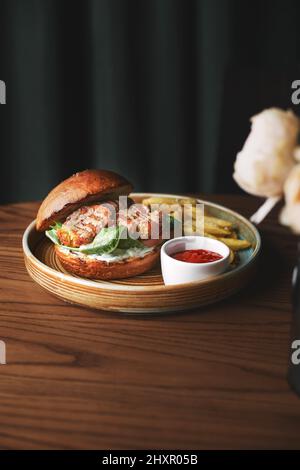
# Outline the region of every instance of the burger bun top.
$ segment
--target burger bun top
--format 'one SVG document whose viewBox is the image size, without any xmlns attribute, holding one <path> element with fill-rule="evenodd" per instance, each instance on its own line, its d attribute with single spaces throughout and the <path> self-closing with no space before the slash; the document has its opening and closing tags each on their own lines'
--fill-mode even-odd
<svg viewBox="0 0 300 470">
<path fill-rule="evenodd" d="M 50 191 L 50 192 L 43 201 L 38 211 L 36 222 L 36 229 L 39 231 L 45 231 L 56 221 L 65 220 L 66 217 L 81 206 L 87 203 L 112 199 L 116 199 L 121 195 L 127 195 L 131 192 L 133 188 L 132 184 L 123 177 L 112 171 L 104 170 L 88 169 L 75 174 L 63 181 Z"/>
</svg>

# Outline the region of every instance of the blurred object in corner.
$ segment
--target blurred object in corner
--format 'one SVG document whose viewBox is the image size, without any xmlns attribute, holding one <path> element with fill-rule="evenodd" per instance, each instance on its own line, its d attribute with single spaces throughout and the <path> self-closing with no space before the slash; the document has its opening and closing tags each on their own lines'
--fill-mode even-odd
<svg viewBox="0 0 300 470">
<path fill-rule="evenodd" d="M 300 234 L 300 164 L 296 164 L 291 171 L 285 182 L 284 187 L 285 205 L 280 214 L 280 222 L 282 225 L 289 226 L 294 233 Z"/>
<path fill-rule="evenodd" d="M 254 195 L 268 198 L 264 205 L 251 217 L 251 221 L 258 224 L 262 221 L 273 207 L 282 197 L 284 183 L 291 170 L 296 163 L 294 157 L 294 152 L 296 147 L 299 130 L 299 118 L 291 111 L 286 111 L 276 108 L 271 108 L 263 111 L 255 116 L 251 120 L 252 124 L 251 131 L 242 149 L 237 155 L 236 161 L 234 165 L 234 173 L 233 177 L 239 186 L 247 192 Z"/>
<path fill-rule="evenodd" d="M 257 196 L 268 197 L 280 196 L 283 191 L 283 185 L 290 171 L 295 164 L 293 154 L 296 146 L 299 129 L 299 121 L 295 114 L 291 111 L 286 111 L 276 108 L 272 108 L 263 111 L 255 116 L 251 118 L 252 125 L 250 133 L 241 151 L 237 154 L 237 158 L 234 167 L 234 173 L 233 177 L 240 187 L 246 191 Z"/>
</svg>

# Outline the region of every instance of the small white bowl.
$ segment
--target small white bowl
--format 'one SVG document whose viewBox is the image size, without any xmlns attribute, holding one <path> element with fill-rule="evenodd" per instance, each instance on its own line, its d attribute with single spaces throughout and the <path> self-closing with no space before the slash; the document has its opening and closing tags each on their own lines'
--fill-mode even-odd
<svg viewBox="0 0 300 470">
<path fill-rule="evenodd" d="M 168 241 L 163 244 L 161 250 L 161 264 L 163 280 L 166 285 L 180 284 L 198 281 L 210 277 L 218 275 L 226 270 L 230 261 L 230 250 L 224 243 L 211 238 L 199 236 L 183 236 Z M 202 249 L 212 251 L 218 253 L 222 256 L 222 259 L 216 261 L 205 263 L 191 263 L 177 260 L 170 256 L 183 250 L 191 250 L 194 249 Z"/>
</svg>

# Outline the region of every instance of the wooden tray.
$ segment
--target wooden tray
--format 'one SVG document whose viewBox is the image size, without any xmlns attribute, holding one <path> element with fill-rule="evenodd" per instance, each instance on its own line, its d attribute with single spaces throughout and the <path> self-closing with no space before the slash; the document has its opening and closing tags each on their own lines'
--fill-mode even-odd
<svg viewBox="0 0 300 470">
<path fill-rule="evenodd" d="M 154 313 L 185 310 L 210 304 L 221 300 L 233 294 L 245 286 L 254 274 L 261 245 L 260 235 L 255 227 L 246 219 L 237 213 L 222 206 L 198 199 L 205 204 L 205 211 L 211 215 L 229 220 L 238 226 L 240 236 L 251 241 L 252 245 L 250 249 L 240 252 L 240 260 L 238 265 L 227 272 L 215 277 L 206 280 L 175 286 L 164 286 L 162 279 L 159 265 L 151 271 L 136 277 L 122 280 L 108 281 L 87 280 L 67 273 L 56 258 L 52 243 L 42 234 L 35 230 L 35 220 L 30 224 L 23 235 L 23 248 L 26 267 L 32 279 L 47 290 L 65 301 L 96 309 L 120 312 L 135 313 Z M 171 197 L 184 197 L 176 195 L 132 193 L 131 197 L 138 202 L 143 198 L 152 196 Z"/>
</svg>

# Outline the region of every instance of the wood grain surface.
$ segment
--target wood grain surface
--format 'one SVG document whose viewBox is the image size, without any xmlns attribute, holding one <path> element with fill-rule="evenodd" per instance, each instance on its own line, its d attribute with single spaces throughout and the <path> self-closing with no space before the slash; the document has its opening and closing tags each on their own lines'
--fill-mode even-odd
<svg viewBox="0 0 300 470">
<path fill-rule="evenodd" d="M 0 339 L 7 343 L 7 365 L 0 365 L 0 449 L 39 449 L 192 448 L 196 449 L 229 448 L 300 448 L 300 399 L 290 391 L 286 379 L 291 314 L 290 295 L 290 281 L 297 239 L 277 224 L 277 209 L 262 223 L 263 253 L 258 276 L 247 289 L 227 300 L 212 306 L 186 313 L 151 316 L 111 314 L 69 305 L 50 295 L 31 280 L 24 267 L 21 243 L 23 231 L 36 214 L 37 202 L 0 206 Z M 224 196 L 205 196 L 210 200 L 223 204 L 248 216 L 258 207 L 260 201 L 252 197 Z"/>
</svg>

